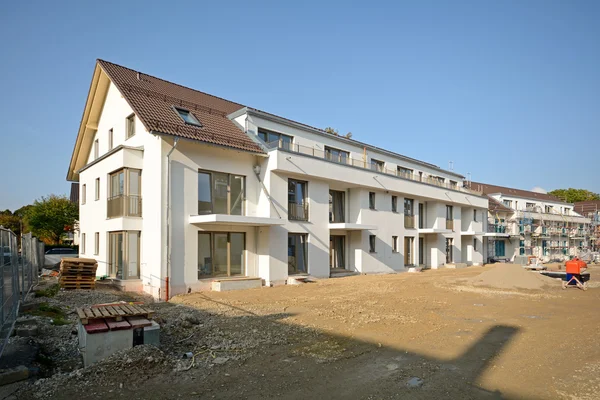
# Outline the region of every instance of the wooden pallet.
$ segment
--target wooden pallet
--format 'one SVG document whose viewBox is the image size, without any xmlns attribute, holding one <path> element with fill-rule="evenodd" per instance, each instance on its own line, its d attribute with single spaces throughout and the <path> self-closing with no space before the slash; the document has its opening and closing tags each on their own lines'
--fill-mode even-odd
<svg viewBox="0 0 600 400">
<path fill-rule="evenodd" d="M 130 303 L 126 304 L 118 303 L 117 304 L 99 305 L 83 308 L 78 308 L 76 310 L 82 324 L 86 325 L 92 321 L 100 319 L 105 319 L 118 321 L 122 321 L 124 317 L 142 316 L 150 319 L 154 312 L 151 310 L 144 307 L 145 306 Z"/>
<path fill-rule="evenodd" d="M 92 259 L 78 258 L 64 258 L 61 262 L 59 280 L 60 286 L 65 289 L 95 289 L 95 284 L 97 264 L 96 260 Z"/>
</svg>

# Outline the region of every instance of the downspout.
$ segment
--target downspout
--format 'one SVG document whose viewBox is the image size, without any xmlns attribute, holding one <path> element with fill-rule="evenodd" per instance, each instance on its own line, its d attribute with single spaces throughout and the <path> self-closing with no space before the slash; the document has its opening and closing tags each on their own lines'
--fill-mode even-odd
<svg viewBox="0 0 600 400">
<path fill-rule="evenodd" d="M 166 241 L 167 263 L 165 283 L 166 289 L 166 301 L 169 301 L 170 293 L 170 284 L 169 277 L 170 279 L 171 259 L 170 238 L 171 234 L 170 227 L 170 216 L 171 212 L 170 207 L 171 187 L 170 180 L 170 157 L 172 153 L 176 148 L 178 143 L 178 137 L 175 136 L 173 146 L 167 154 L 166 156 L 167 160 L 167 207 L 166 224 L 167 234 Z"/>
</svg>

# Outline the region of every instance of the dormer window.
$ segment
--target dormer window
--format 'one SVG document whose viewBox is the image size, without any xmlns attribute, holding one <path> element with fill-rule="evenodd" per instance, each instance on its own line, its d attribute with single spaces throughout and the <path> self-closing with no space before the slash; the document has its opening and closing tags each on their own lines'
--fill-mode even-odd
<svg viewBox="0 0 600 400">
<path fill-rule="evenodd" d="M 202 127 L 202 125 L 194 115 L 188 110 L 176 107 L 175 108 L 175 109 L 179 115 L 183 120 L 186 124 L 193 125 L 193 126 Z"/>
</svg>

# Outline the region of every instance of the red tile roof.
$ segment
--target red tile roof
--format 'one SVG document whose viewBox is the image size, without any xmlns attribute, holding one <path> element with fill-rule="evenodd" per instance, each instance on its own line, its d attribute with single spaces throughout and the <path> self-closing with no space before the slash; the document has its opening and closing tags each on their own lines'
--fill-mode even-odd
<svg viewBox="0 0 600 400">
<path fill-rule="evenodd" d="M 474 190 L 479 191 L 485 194 L 501 193 L 508 196 L 512 195 L 520 197 L 529 198 L 533 199 L 550 201 L 554 202 L 565 203 L 557 197 L 547 194 L 529 191 L 518 189 L 499 186 L 487 184 L 476 182 L 471 182 L 471 189 Z"/>
<path fill-rule="evenodd" d="M 223 99 L 148 75 L 102 60 L 98 60 L 98 64 L 116 86 L 137 115 L 148 130 L 250 152 L 259 153 L 265 153 L 256 143 L 232 122 L 227 116 L 245 106 Z M 185 123 L 174 110 L 174 106 L 183 108 L 190 111 L 201 123 L 202 127 L 193 126 Z"/>
</svg>

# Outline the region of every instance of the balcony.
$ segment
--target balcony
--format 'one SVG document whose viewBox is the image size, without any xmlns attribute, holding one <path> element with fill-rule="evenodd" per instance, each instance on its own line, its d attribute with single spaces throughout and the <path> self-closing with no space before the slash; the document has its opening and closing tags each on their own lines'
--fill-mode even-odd
<svg viewBox="0 0 600 400">
<path fill-rule="evenodd" d="M 298 221 L 308 221 L 309 212 L 308 209 L 308 203 L 299 204 L 295 203 L 288 203 L 288 219 Z"/>
<path fill-rule="evenodd" d="M 108 198 L 107 205 L 107 218 L 128 217 L 142 217 L 142 198 L 138 195 L 119 195 Z"/>
<path fill-rule="evenodd" d="M 412 229 L 415 228 L 415 217 L 412 215 L 405 215 L 404 218 L 404 227 L 408 229 Z"/>
<path fill-rule="evenodd" d="M 422 177 L 417 174 L 411 174 L 400 171 L 396 169 L 389 169 L 380 164 L 372 164 L 366 159 L 355 159 L 345 154 L 334 156 L 324 150 L 292 143 L 279 141 L 275 141 L 265 144 L 270 149 L 277 149 L 285 151 L 323 159 L 332 162 L 373 171 L 384 174 L 398 177 L 418 182 L 422 182 L 444 188 L 479 196 L 483 193 L 460 186 L 453 182 L 446 182 L 434 177 Z"/>
<path fill-rule="evenodd" d="M 454 221 L 452 220 L 446 220 L 446 229 L 451 230 L 455 229 L 454 228 Z"/>
</svg>

